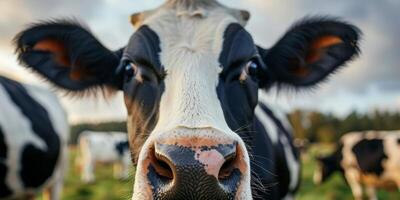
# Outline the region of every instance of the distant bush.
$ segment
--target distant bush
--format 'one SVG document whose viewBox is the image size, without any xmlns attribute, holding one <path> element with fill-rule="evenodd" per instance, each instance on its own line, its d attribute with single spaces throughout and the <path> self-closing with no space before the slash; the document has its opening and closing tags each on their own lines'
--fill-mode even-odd
<svg viewBox="0 0 400 200">
<path fill-rule="evenodd" d="M 112 131 L 127 132 L 127 128 L 125 120 L 121 122 L 111 122 L 91 123 L 85 123 L 73 125 L 71 125 L 71 130 L 69 144 L 77 144 L 77 140 L 81 132 L 86 130 L 97 131 L 109 132 Z"/>
</svg>

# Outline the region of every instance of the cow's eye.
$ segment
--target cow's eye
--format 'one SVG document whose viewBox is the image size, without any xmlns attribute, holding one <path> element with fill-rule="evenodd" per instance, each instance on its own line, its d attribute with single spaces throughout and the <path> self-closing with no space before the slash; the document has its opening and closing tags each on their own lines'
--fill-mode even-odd
<svg viewBox="0 0 400 200">
<path fill-rule="evenodd" d="M 131 78 L 135 75 L 137 70 L 137 66 L 132 62 L 130 62 L 130 61 L 126 63 L 125 68 L 125 74 L 127 78 Z"/>
<path fill-rule="evenodd" d="M 258 74 L 259 65 L 254 61 L 249 61 L 247 64 L 245 69 L 247 74 L 251 76 L 252 76 L 256 77 Z"/>
<path fill-rule="evenodd" d="M 240 77 L 240 81 L 244 81 L 250 76 L 253 80 L 257 80 L 258 76 L 258 74 L 259 66 L 257 62 L 253 60 L 252 60 L 248 62 L 244 68 Z"/>
</svg>

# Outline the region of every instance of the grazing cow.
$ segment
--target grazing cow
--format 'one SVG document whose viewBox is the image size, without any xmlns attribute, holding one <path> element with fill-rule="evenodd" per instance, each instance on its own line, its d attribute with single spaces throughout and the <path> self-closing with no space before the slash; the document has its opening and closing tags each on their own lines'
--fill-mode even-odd
<svg viewBox="0 0 400 200">
<path fill-rule="evenodd" d="M 213 0 L 169 0 L 156 9 L 132 15 L 131 21 L 137 29 L 125 47 L 113 52 L 106 48 L 83 26 L 73 21 L 57 20 L 35 24 L 20 33 L 15 40 L 20 61 L 27 67 L 41 74 L 55 85 L 71 92 L 80 93 L 100 89 L 123 92 L 128 115 L 128 130 L 133 160 L 137 165 L 132 199 L 281 199 L 289 189 L 280 189 L 281 184 L 290 186 L 295 191 L 295 180 L 288 184 L 279 183 L 279 163 L 295 159 L 276 158 L 293 154 L 288 147 L 292 143 L 290 135 L 280 129 L 278 136 L 272 139 L 264 119 L 271 119 L 274 126 L 284 126 L 268 112 L 269 107 L 260 105 L 257 110 L 259 89 L 267 91 L 274 85 L 301 88 L 316 85 L 358 54 L 359 30 L 352 25 L 334 18 L 324 17 L 306 18 L 297 23 L 270 49 L 265 49 L 255 44 L 251 36 L 244 28 L 250 16 L 248 12 L 229 8 Z M 288 161 L 287 169 L 297 169 Z"/>
<path fill-rule="evenodd" d="M 0 76 L 0 184 L 0 199 L 33 199 L 38 192 L 46 188 L 46 192 L 48 199 L 55 200 L 60 199 L 60 195 L 62 188 L 65 169 L 67 165 L 67 142 L 69 131 L 69 127 L 65 113 L 55 95 L 41 88 L 20 83 L 2 76 Z"/>
<path fill-rule="evenodd" d="M 377 199 L 376 192 L 376 188 L 390 189 L 400 189 L 400 131 L 369 131 L 367 132 L 357 132 L 349 133 L 343 136 L 337 149 L 333 154 L 325 157 L 318 158 L 318 166 L 314 176 L 314 183 L 319 184 L 325 181 L 335 172 L 341 172 L 351 188 L 353 195 L 357 200 L 362 199 L 363 195 L 363 185 L 369 199 Z"/>
<path fill-rule="evenodd" d="M 116 132 L 103 132 L 83 131 L 80 135 L 78 141 L 80 155 L 77 159 L 82 170 L 82 180 L 87 183 L 95 181 L 94 170 L 96 163 L 110 163 L 114 164 L 114 177 L 116 178 L 127 179 L 129 176 L 129 169 L 131 161 L 128 138 L 126 133 Z"/>
</svg>

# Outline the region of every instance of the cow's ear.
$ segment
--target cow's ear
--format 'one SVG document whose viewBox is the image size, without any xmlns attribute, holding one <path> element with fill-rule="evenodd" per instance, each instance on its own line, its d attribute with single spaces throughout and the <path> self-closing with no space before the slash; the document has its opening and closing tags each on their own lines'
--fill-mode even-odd
<svg viewBox="0 0 400 200">
<path fill-rule="evenodd" d="M 21 63 L 25 66 L 37 72 L 42 75 L 49 81 L 57 86 L 70 91 L 83 91 L 90 88 L 101 86 L 110 86 L 115 88 L 119 87 L 117 83 L 120 75 L 114 74 L 119 64 L 120 58 L 122 55 L 122 50 L 113 52 L 105 47 L 91 34 L 89 30 L 77 22 L 62 20 L 56 21 L 46 22 L 35 24 L 18 34 L 15 38 L 16 52 Z"/>
<path fill-rule="evenodd" d="M 361 32 L 357 27 L 335 19 L 324 17 L 326 18 L 306 18 L 295 24 L 272 48 L 267 50 L 259 48 L 263 60 L 266 65 L 266 69 L 265 73 L 270 73 L 265 77 L 270 77 L 275 83 L 291 85 L 297 87 L 313 85 L 327 78 L 329 74 L 333 73 L 347 62 L 359 54 L 358 42 Z"/>
</svg>

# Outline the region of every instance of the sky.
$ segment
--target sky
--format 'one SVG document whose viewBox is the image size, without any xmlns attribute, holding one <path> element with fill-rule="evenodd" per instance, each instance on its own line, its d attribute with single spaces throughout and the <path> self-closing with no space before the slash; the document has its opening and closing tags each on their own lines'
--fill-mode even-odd
<svg viewBox="0 0 400 200">
<path fill-rule="evenodd" d="M 367 113 L 376 109 L 388 111 L 400 111 L 400 38 L 400 0 L 337 0 L 333 1 L 323 0 L 318 1 L 312 0 L 219 0 L 225 5 L 250 11 L 252 16 L 246 28 L 253 36 L 256 43 L 264 47 L 270 47 L 278 40 L 291 24 L 305 16 L 326 15 L 339 17 L 358 26 L 364 32 L 361 44 L 362 55 L 356 60 L 350 63 L 327 81 L 312 90 L 296 91 L 270 91 L 266 98 L 279 104 L 287 111 L 298 108 L 317 110 L 343 116 L 354 110 L 363 113 Z M 36 22 L 41 20 L 63 18 L 73 18 L 83 22 L 89 26 L 94 34 L 110 49 L 117 49 L 125 45 L 134 30 L 129 21 L 129 16 L 134 13 L 154 8 L 162 4 L 164 0 L 70 0 L 66 1 L 54 0 L 0 0 L 0 12 L 2 16 L 0 20 L 0 74 L 8 75 L 29 83 L 50 87 L 36 76 L 18 65 L 12 43 L 12 38 L 29 23 Z M 113 98 L 106 100 L 99 97 L 94 97 L 82 99 L 68 97 L 59 93 L 61 100 L 67 111 L 71 122 L 115 120 L 123 120 L 126 116 L 122 94 L 118 94 Z"/>
</svg>

